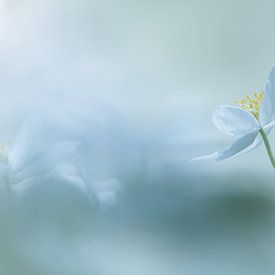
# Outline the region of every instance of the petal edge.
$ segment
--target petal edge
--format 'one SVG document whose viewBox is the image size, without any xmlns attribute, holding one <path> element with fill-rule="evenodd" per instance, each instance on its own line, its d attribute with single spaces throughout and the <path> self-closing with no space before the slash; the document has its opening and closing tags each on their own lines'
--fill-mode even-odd
<svg viewBox="0 0 275 275">
<path fill-rule="evenodd" d="M 224 105 L 220 105 L 214 110 L 213 117 L 213 122 L 216 127 L 223 132 L 235 136 L 242 136 L 250 132 L 254 129 L 259 128 L 259 124 L 255 117 L 247 111 L 244 110 L 238 106 Z"/>
<path fill-rule="evenodd" d="M 219 161 L 227 159 L 231 157 L 239 155 L 239 154 L 247 152 L 255 148 L 256 147 L 251 147 L 255 141 L 256 137 L 257 137 L 258 131 L 252 131 L 252 132 L 245 135 L 235 141 L 234 143 L 222 150 L 211 154 L 196 158 L 192 159 L 191 162 L 195 161 L 206 160 L 214 160 Z M 246 149 L 250 148 L 249 149 L 249 150 Z"/>
</svg>

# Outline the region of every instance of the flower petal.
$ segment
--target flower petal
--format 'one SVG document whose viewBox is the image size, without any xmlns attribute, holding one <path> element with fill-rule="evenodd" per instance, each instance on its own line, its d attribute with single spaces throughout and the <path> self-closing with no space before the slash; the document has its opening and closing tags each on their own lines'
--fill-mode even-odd
<svg viewBox="0 0 275 275">
<path fill-rule="evenodd" d="M 258 129 L 259 127 L 258 121 L 256 119 L 253 115 L 248 112 L 237 106 L 233 106 L 221 105 L 216 108 L 213 114 L 213 122 L 217 128 L 226 133 L 232 135 L 242 136 L 250 132 L 254 129 Z"/>
<path fill-rule="evenodd" d="M 272 121 L 263 127 L 264 130 L 267 135 L 268 135 L 275 126 L 275 120 Z"/>
<path fill-rule="evenodd" d="M 37 117 L 30 116 L 25 119 L 19 134 L 16 139 L 14 145 L 9 154 L 9 162 L 12 167 L 14 171 L 19 170 L 27 163 L 29 159 L 35 151 L 38 145 L 38 144 L 42 137 L 42 120 Z"/>
<path fill-rule="evenodd" d="M 273 66 L 266 81 L 266 82 L 263 101 L 260 112 L 260 121 L 261 125 L 265 125 L 271 122 L 271 121 L 275 114 L 275 65 L 273 65 Z"/>
<path fill-rule="evenodd" d="M 225 149 L 212 154 L 193 159 L 192 161 L 203 160 L 212 160 L 210 159 L 217 160 L 223 160 L 239 154 L 242 153 L 247 152 L 247 149 L 254 143 L 258 132 L 257 130 L 243 136 L 237 140 L 231 145 L 225 148 Z M 253 149 L 255 148 L 248 150 L 249 151 Z"/>
<path fill-rule="evenodd" d="M 255 139 L 253 143 L 245 149 L 236 155 L 237 157 L 237 155 L 245 153 L 250 151 L 258 147 L 263 141 L 263 140 L 262 136 L 258 134 Z M 263 127 L 264 131 L 265 131 L 266 135 L 269 135 L 271 131 L 274 127 L 275 125 L 275 121 L 272 121 L 272 122 Z"/>
</svg>

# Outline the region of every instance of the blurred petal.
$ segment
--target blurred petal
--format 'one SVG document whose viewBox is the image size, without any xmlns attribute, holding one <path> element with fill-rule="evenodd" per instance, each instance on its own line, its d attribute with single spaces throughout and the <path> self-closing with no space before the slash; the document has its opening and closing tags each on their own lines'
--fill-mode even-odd
<svg viewBox="0 0 275 275">
<path fill-rule="evenodd" d="M 217 128 L 226 133 L 232 135 L 237 135 L 241 136 L 246 134 L 250 132 L 254 129 L 259 128 L 259 126 L 258 122 L 254 116 L 248 112 L 237 106 L 231 106 L 221 105 L 216 108 L 213 114 L 213 122 Z"/>
<path fill-rule="evenodd" d="M 270 120 L 274 117 L 275 111 L 275 66 L 273 66 L 266 81 L 266 82 L 263 101 L 260 112 L 260 121 L 261 125 L 265 125 L 272 121 Z"/>
<path fill-rule="evenodd" d="M 109 180 L 101 181 L 96 181 L 92 183 L 91 184 L 91 188 L 93 191 L 99 203 L 100 208 L 103 210 L 108 210 L 113 207 L 118 203 L 118 195 L 119 191 L 121 191 L 122 187 L 120 181 L 114 178 Z"/>
<path fill-rule="evenodd" d="M 33 155 L 36 150 L 42 134 L 41 130 L 42 120 L 36 117 L 28 117 L 24 122 L 20 132 L 16 139 L 13 147 L 9 155 L 9 162 L 13 170 L 18 170 L 22 169 L 22 167 L 26 165 L 27 160 Z"/>
<path fill-rule="evenodd" d="M 193 159 L 192 161 L 203 160 L 223 160 L 239 154 L 247 152 L 253 149 L 254 149 L 254 147 L 249 150 L 248 149 L 255 141 L 258 131 L 254 131 L 240 138 L 231 145 L 226 148 L 223 150 L 216 152 L 212 154 Z"/>
<path fill-rule="evenodd" d="M 69 178 L 72 171 L 70 170 L 64 170 L 65 168 L 64 166 L 62 170 L 61 165 L 67 163 L 71 163 L 75 162 L 75 156 L 80 142 L 74 141 L 68 141 L 64 142 L 59 142 L 47 147 L 43 150 L 40 148 L 36 148 L 36 149 L 29 158 L 27 158 L 20 170 L 14 171 L 13 176 L 14 182 L 19 183 L 24 180 L 29 179 L 41 179 L 50 176 L 61 179 L 62 178 Z"/>
</svg>

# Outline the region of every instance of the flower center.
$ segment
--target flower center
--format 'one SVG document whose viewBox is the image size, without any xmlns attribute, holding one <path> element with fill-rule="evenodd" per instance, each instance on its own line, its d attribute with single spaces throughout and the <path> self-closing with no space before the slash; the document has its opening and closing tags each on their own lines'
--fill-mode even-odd
<svg viewBox="0 0 275 275">
<path fill-rule="evenodd" d="M 262 92 L 257 93 L 255 92 L 253 97 L 249 96 L 248 95 L 245 99 L 239 100 L 236 101 L 236 102 L 240 107 L 254 115 L 257 120 L 259 119 L 259 111 L 263 100 L 264 94 L 263 90 Z"/>
</svg>

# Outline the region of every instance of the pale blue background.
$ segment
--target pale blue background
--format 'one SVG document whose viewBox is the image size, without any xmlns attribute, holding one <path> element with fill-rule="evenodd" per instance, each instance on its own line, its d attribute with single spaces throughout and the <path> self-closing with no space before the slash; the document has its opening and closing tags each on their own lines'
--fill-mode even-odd
<svg viewBox="0 0 275 275">
<path fill-rule="evenodd" d="M 232 139 L 219 132 L 213 125 L 211 119 L 214 108 L 220 104 L 234 104 L 235 100 L 263 89 L 266 77 L 275 60 L 274 1 L 172 1 L 76 0 L 0 0 L 0 77 L 1 89 L 0 112 L 0 137 L 3 142 L 15 140 L 26 116 L 41 116 L 45 121 L 44 130 L 47 134 L 40 141 L 41 145 L 56 141 L 76 140 L 82 144 L 76 161 L 86 171 L 88 180 L 92 184 L 114 178 L 120 185 L 117 197 L 109 209 L 100 209 L 82 193 L 63 182 L 45 182 L 42 175 L 32 187 L 28 188 L 11 202 L 8 194 L 3 191 L 1 222 L 0 274 L 28 274 L 163 275 L 228 275 L 269 275 L 275 272 L 274 249 L 275 175 L 263 146 L 245 155 L 222 162 L 189 163 L 190 158 L 213 152 L 229 144 Z M 271 133 L 270 141 L 275 150 L 275 137 Z"/>
</svg>

